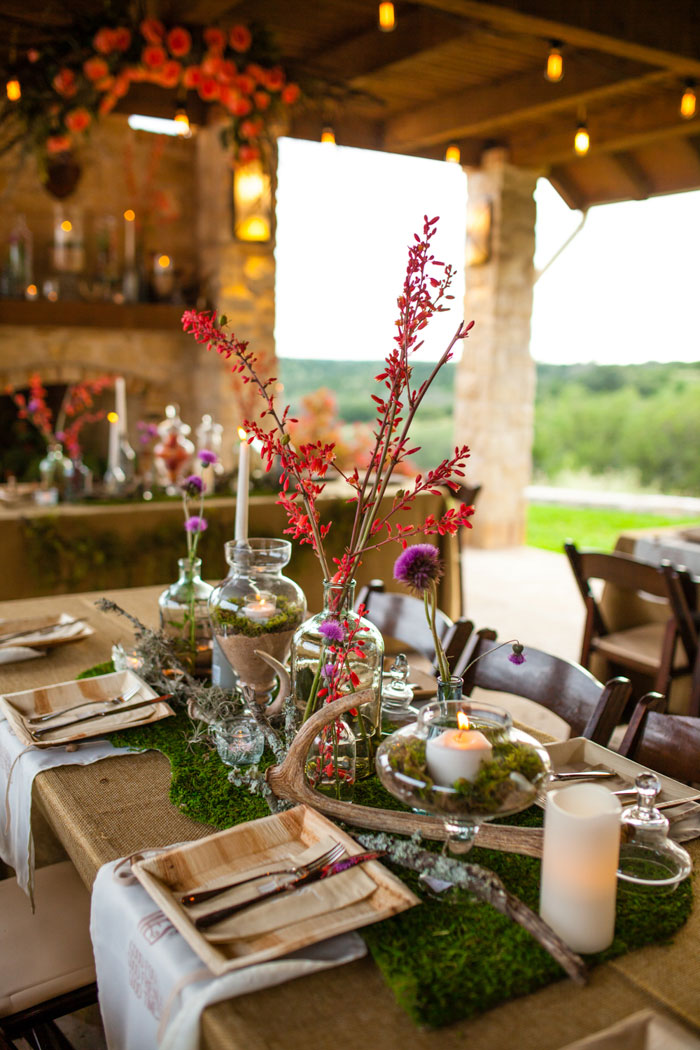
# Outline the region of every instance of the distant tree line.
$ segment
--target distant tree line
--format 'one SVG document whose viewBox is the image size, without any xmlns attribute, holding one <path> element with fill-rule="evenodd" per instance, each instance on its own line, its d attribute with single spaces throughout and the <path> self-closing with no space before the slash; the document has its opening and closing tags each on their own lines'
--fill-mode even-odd
<svg viewBox="0 0 700 1050">
<path fill-rule="evenodd" d="M 538 364 L 533 469 L 536 480 L 556 484 L 564 476 L 579 475 L 608 478 L 628 487 L 642 487 L 668 493 L 700 495 L 700 361 L 696 363 L 649 363 L 634 365 L 564 365 Z M 313 385 L 328 387 L 337 394 L 339 414 L 344 421 L 373 423 L 374 415 L 373 394 L 380 362 L 282 360 L 280 373 L 285 385 L 284 397 L 296 406 Z M 447 365 L 440 373 L 419 411 L 412 435 L 423 450 L 414 458 L 421 468 L 433 466 L 448 454 L 453 444 L 454 365 Z M 415 363 L 416 386 L 428 376 L 433 367 L 428 363 Z"/>
</svg>

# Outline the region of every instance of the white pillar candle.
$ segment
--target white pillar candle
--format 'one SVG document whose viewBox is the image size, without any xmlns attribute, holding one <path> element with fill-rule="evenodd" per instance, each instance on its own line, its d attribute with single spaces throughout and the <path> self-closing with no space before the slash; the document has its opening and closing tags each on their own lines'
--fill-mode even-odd
<svg viewBox="0 0 700 1050">
<path fill-rule="evenodd" d="M 127 424 L 125 379 L 122 376 L 115 379 L 115 410 L 118 417 L 118 426 L 119 434 L 126 436 Z"/>
<path fill-rule="evenodd" d="M 247 543 L 248 537 L 248 504 L 249 470 L 250 451 L 245 431 L 239 428 L 238 433 L 240 439 L 236 509 L 235 530 L 235 542 Z"/>
<path fill-rule="evenodd" d="M 590 953 L 602 951 L 612 943 L 614 935 L 617 874 L 620 840 L 620 801 L 607 787 L 594 784 L 578 784 L 547 793 L 540 898 L 540 915 L 575 952 Z"/>
<path fill-rule="evenodd" d="M 119 469 L 119 451 L 120 447 L 119 418 L 117 412 L 110 412 L 107 417 L 109 424 L 108 470 L 113 472 Z"/>
<path fill-rule="evenodd" d="M 485 735 L 478 729 L 459 728 L 446 730 L 438 735 L 428 738 L 426 746 L 426 760 L 428 772 L 432 780 L 438 785 L 452 787 L 456 780 L 465 779 L 474 782 L 482 764 L 492 759 L 492 747 Z"/>
<path fill-rule="evenodd" d="M 127 209 L 124 213 L 124 265 L 125 269 L 130 269 L 134 267 L 135 263 L 135 245 L 136 233 L 135 214 L 132 209 Z"/>
<path fill-rule="evenodd" d="M 265 592 L 262 592 L 249 598 L 246 605 L 242 607 L 242 612 L 247 618 L 256 622 L 265 622 L 271 618 L 276 612 L 276 604 L 274 596 Z"/>
</svg>

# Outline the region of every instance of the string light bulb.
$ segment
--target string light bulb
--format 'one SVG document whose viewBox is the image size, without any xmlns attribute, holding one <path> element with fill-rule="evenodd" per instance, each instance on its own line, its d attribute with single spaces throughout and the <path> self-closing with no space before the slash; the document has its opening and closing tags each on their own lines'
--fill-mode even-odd
<svg viewBox="0 0 700 1050">
<path fill-rule="evenodd" d="M 380 2 L 378 12 L 378 26 L 381 32 L 390 32 L 394 30 L 395 26 L 395 15 L 394 4 L 391 2 Z"/>
<path fill-rule="evenodd" d="M 562 79 L 564 74 L 563 65 L 563 58 L 561 48 L 561 42 L 553 40 L 550 43 L 550 50 L 548 55 L 544 74 L 546 79 L 551 82 L 558 82 Z"/>
<path fill-rule="evenodd" d="M 447 146 L 445 154 L 445 161 L 447 162 L 459 164 L 461 159 L 461 152 L 459 147 L 453 143 Z"/>
<path fill-rule="evenodd" d="M 19 80 L 14 77 L 6 82 L 6 91 L 7 99 L 11 102 L 16 102 L 20 100 L 21 96 L 21 86 Z"/>
<path fill-rule="evenodd" d="M 696 82 L 691 79 L 685 80 L 685 88 L 681 99 L 680 108 L 680 114 L 684 119 L 689 119 L 695 116 L 696 112 L 696 91 L 695 93 Z"/>
<path fill-rule="evenodd" d="M 588 151 L 590 146 L 590 138 L 586 122 L 584 121 L 579 121 L 574 139 L 574 148 L 576 153 L 581 156 L 585 155 Z"/>
<path fill-rule="evenodd" d="M 332 145 L 336 145 L 336 140 L 334 131 L 332 127 L 328 126 L 322 130 L 321 139 L 322 144 Z"/>
</svg>

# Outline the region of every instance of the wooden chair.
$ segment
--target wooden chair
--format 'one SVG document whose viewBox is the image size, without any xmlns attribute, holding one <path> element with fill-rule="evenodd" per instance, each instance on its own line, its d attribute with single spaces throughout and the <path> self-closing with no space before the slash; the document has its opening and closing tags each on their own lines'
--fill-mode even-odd
<svg viewBox="0 0 700 1050">
<path fill-rule="evenodd" d="M 426 658 L 432 664 L 433 672 L 438 673 L 434 640 L 426 616 L 423 600 L 407 594 L 387 592 L 382 579 L 375 579 L 360 590 L 355 607 L 361 604 L 367 609 L 365 615 L 386 637 L 395 639 Z M 451 670 L 461 654 L 473 629 L 473 624 L 464 617 L 455 622 L 438 609 L 436 620 L 439 638 L 444 648 Z"/>
<path fill-rule="evenodd" d="M 571 542 L 566 542 L 565 550 L 587 611 L 580 663 L 587 668 L 595 652 L 613 664 L 651 678 L 656 691 L 666 695 L 674 678 L 692 673 L 698 650 L 698 634 L 693 615 L 697 604 L 695 584 L 687 570 L 665 563 L 660 567 L 651 566 L 627 555 L 579 549 Z M 664 621 L 647 622 L 615 631 L 610 630 L 590 585 L 590 580 L 600 580 L 634 596 L 658 598 L 667 603 L 669 616 Z"/>
<path fill-rule="evenodd" d="M 464 561 L 464 555 L 467 548 L 466 538 L 467 528 L 463 526 L 457 530 L 457 541 L 459 561 L 460 607 L 462 617 L 466 616 L 467 608 Z M 444 487 L 446 497 L 449 501 L 453 500 L 471 506 L 475 504 L 482 487 L 480 484 L 460 485 L 457 491 Z"/>
<path fill-rule="evenodd" d="M 32 914 L 30 901 L 12 877 L 0 881 L 0 1047 L 14 1047 L 13 1039 L 25 1038 L 35 1050 L 71 1050 L 71 1045 L 53 1020 L 97 1001 L 94 962 L 89 932 L 90 896 L 70 861 L 64 861 L 35 871 L 36 912 Z"/>
<path fill-rule="evenodd" d="M 508 644 L 494 650 L 497 641 L 496 633 L 490 629 L 474 632 L 453 672 L 463 677 L 465 695 L 471 695 L 474 688 L 506 693 L 533 701 L 556 714 L 570 726 L 572 736 L 582 736 L 602 745 L 607 745 L 631 694 L 631 683 L 624 677 L 615 678 L 604 685 L 583 667 L 529 646 L 524 649 L 525 662 L 517 665 L 510 661 L 511 648 Z"/>
<path fill-rule="evenodd" d="M 659 693 L 653 692 L 646 695 L 637 703 L 624 736 L 619 747 L 619 753 L 657 772 L 687 783 L 700 784 L 700 717 L 666 714 L 666 698 Z"/>
</svg>

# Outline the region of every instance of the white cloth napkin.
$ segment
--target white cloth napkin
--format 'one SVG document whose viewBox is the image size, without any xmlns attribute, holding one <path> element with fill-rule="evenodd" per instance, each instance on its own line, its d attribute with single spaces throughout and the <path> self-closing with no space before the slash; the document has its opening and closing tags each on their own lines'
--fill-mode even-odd
<svg viewBox="0 0 700 1050">
<path fill-rule="evenodd" d="M 77 752 L 67 752 L 64 746 L 44 749 L 26 747 L 12 732 L 6 719 L 0 718 L 0 858 L 16 870 L 18 885 L 32 897 L 34 864 L 34 845 L 31 827 L 31 803 L 33 779 L 42 770 L 65 765 L 84 765 L 125 753 L 104 739 L 81 742 Z"/>
<path fill-rule="evenodd" d="M 47 654 L 43 651 L 38 651 L 28 647 L 13 645 L 8 645 L 0 647 L 0 664 L 6 664 L 16 662 L 20 662 L 41 657 Z"/>
<path fill-rule="evenodd" d="M 201 1014 L 208 1005 L 358 959 L 367 953 L 363 940 L 355 933 L 345 934 L 298 951 L 280 959 L 261 963 L 218 977 L 211 974 L 134 877 L 121 878 L 114 872 L 120 861 L 102 866 L 93 888 L 91 912 L 91 935 L 94 949 L 101 1011 L 109 1050 L 199 1050 Z"/>
</svg>

